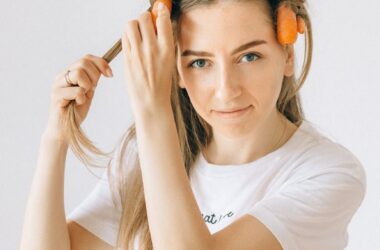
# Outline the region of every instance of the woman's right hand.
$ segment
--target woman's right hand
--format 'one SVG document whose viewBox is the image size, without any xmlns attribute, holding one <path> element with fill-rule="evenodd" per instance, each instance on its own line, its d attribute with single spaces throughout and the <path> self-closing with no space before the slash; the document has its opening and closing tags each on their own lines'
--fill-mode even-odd
<svg viewBox="0 0 380 250">
<path fill-rule="evenodd" d="M 68 143 L 65 125 L 63 122 L 63 118 L 66 114 L 67 116 L 68 106 L 71 100 L 75 100 L 75 108 L 80 117 L 79 124 L 83 122 L 86 117 L 94 95 L 95 90 L 101 74 L 105 75 L 107 77 L 112 77 L 112 71 L 107 61 L 100 57 L 92 55 L 86 55 L 80 59 L 56 76 L 52 89 L 51 96 L 51 101 L 49 109 L 49 115 L 47 127 L 44 132 L 44 136 L 48 136 L 50 138 Z M 74 86 L 69 86 L 66 81 L 65 75 L 68 70 L 70 71 L 69 77 Z"/>
</svg>

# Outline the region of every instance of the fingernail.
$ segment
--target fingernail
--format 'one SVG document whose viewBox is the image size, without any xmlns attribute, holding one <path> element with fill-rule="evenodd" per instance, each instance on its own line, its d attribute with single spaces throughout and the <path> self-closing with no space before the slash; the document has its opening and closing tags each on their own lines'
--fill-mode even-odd
<svg viewBox="0 0 380 250">
<path fill-rule="evenodd" d="M 107 69 L 106 72 L 107 76 L 109 77 L 113 77 L 113 74 L 111 69 Z"/>
</svg>

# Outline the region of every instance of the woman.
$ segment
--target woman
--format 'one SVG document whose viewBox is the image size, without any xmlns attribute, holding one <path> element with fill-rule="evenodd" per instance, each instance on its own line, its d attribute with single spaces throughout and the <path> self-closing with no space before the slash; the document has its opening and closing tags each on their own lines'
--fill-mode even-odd
<svg viewBox="0 0 380 250">
<path fill-rule="evenodd" d="M 312 37 L 310 21 L 303 1 L 224 1 L 185 0 L 174 1 L 171 19 L 167 8 L 163 8 L 157 19 L 157 37 L 149 12 L 142 13 L 138 20 L 129 21 L 122 38 L 126 79 L 125 83 L 136 123 L 128 129 L 116 154 L 117 162 L 110 167 L 91 195 L 66 218 L 63 203 L 63 187 L 64 161 L 70 139 L 61 122 L 68 100 L 76 99 L 78 112 L 85 118 L 97 83 L 101 74 L 111 76 L 110 68 L 103 59 L 89 55 L 70 67 L 71 74 L 61 73 L 56 79 L 49 122 L 42 140 L 38 165 L 25 220 L 22 249 L 57 249 L 57 245 L 66 249 L 133 249 L 192 249 L 343 249 L 348 243 L 347 227 L 365 196 L 366 179 L 363 167 L 354 155 L 345 148 L 321 134 L 304 118 L 298 92 L 307 75 L 311 62 Z M 295 57 L 293 45 L 280 45 L 276 31 L 277 9 L 286 4 L 306 23 L 306 60 L 299 80 L 295 76 Z M 70 81 L 80 86 L 66 86 Z M 32 227 L 37 236 L 31 237 Z"/>
</svg>

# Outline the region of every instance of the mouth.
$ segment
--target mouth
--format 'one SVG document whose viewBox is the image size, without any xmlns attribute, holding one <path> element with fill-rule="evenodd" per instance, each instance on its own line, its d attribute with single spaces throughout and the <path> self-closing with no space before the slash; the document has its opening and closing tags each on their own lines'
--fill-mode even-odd
<svg viewBox="0 0 380 250">
<path fill-rule="evenodd" d="M 245 110 L 249 108 L 250 107 L 252 106 L 250 104 L 249 106 L 241 108 L 237 108 L 228 110 L 221 110 L 219 111 L 215 110 L 215 112 L 225 114 L 230 114 L 240 112 Z"/>
<path fill-rule="evenodd" d="M 242 108 L 237 108 L 229 110 L 214 111 L 216 114 L 217 115 L 224 118 L 232 118 L 239 117 L 243 115 L 249 111 L 252 107 L 252 105 L 249 105 L 249 106 Z"/>
</svg>

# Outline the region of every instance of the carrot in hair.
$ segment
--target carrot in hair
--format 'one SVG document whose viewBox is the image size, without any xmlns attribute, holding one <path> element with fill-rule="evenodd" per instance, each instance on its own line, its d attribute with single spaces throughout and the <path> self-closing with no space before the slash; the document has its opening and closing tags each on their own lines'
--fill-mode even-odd
<svg viewBox="0 0 380 250">
<path fill-rule="evenodd" d="M 297 29 L 299 33 L 304 34 L 305 30 L 305 22 L 303 18 L 299 16 L 297 16 Z"/>
<path fill-rule="evenodd" d="M 283 45 L 289 44 L 293 44 L 296 41 L 297 37 L 297 21 L 295 12 L 288 6 L 284 4 L 278 8 L 277 17 L 277 31 L 278 41 Z"/>
<path fill-rule="evenodd" d="M 159 2 L 163 3 L 169 10 L 170 13 L 172 9 L 172 0 L 156 0 L 153 5 L 151 12 L 153 22 L 155 31 L 156 31 L 157 34 L 156 21 L 158 14 L 158 6 Z"/>
</svg>

